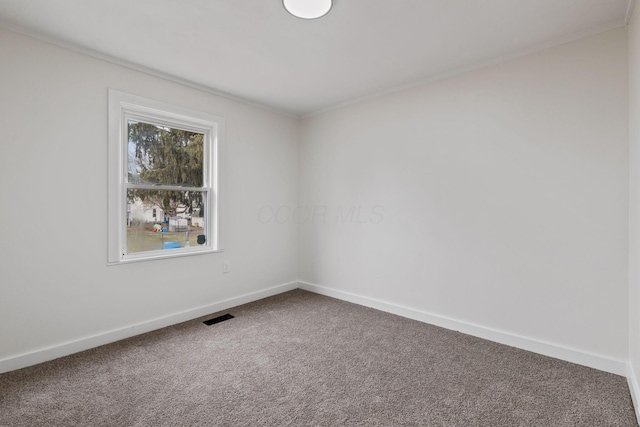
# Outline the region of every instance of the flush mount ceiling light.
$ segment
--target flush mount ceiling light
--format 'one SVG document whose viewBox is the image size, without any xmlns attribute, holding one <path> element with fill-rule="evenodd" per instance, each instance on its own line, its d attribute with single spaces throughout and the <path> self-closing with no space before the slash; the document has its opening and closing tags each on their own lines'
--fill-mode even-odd
<svg viewBox="0 0 640 427">
<path fill-rule="evenodd" d="M 291 14 L 296 17 L 303 19 L 314 19 L 319 18 L 327 14 L 331 10 L 333 1 L 331 0 L 283 0 L 284 8 Z"/>
</svg>

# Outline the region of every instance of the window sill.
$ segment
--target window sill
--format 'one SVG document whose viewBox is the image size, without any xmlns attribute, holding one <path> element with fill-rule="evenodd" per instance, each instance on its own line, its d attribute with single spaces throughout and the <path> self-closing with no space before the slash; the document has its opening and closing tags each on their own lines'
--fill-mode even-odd
<svg viewBox="0 0 640 427">
<path fill-rule="evenodd" d="M 133 263 L 165 259 L 178 258 L 190 256 L 225 252 L 223 249 L 214 249 L 186 248 L 181 249 L 163 250 L 143 253 L 139 255 L 133 254 L 126 255 L 121 259 L 119 261 L 106 263 L 109 266 Z"/>
</svg>

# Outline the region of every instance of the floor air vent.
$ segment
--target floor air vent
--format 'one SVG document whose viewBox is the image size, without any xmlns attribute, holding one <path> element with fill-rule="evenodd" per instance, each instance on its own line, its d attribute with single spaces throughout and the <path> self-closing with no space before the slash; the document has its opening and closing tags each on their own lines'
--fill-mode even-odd
<svg viewBox="0 0 640 427">
<path fill-rule="evenodd" d="M 207 325 L 211 325 L 234 318 L 234 316 L 230 314 L 226 314 L 221 316 L 210 319 L 203 322 L 203 323 Z"/>
</svg>

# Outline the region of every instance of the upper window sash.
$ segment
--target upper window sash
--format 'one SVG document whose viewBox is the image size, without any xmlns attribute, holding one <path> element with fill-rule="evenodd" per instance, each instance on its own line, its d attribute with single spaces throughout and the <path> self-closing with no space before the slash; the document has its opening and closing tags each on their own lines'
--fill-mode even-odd
<svg viewBox="0 0 640 427">
<path fill-rule="evenodd" d="M 130 104 L 128 107 L 123 106 L 121 127 L 122 131 L 122 144 L 124 167 L 128 156 L 128 122 L 131 121 L 141 122 L 203 134 L 204 135 L 203 154 L 203 183 L 202 187 L 213 187 L 213 172 L 210 164 L 217 165 L 217 156 L 216 156 L 218 141 L 217 142 L 218 124 L 203 121 L 202 126 L 194 126 L 195 121 L 185 121 L 184 116 L 177 116 L 182 120 L 170 120 L 164 117 L 158 117 L 162 112 L 150 109 L 145 109 L 146 114 L 133 111 Z M 128 183 L 128 171 L 126 167 L 123 168 L 123 182 Z M 181 186 L 183 187 L 202 188 L 199 186 Z M 211 158 L 211 162 L 205 160 Z"/>
</svg>

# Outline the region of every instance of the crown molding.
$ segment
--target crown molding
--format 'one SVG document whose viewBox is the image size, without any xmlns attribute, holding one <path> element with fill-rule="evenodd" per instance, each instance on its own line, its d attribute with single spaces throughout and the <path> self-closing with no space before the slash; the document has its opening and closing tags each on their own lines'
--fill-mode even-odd
<svg viewBox="0 0 640 427">
<path fill-rule="evenodd" d="M 575 41 L 625 26 L 625 23 L 618 20 L 613 22 L 596 27 L 586 31 L 575 33 L 546 42 L 518 50 L 508 54 L 492 58 L 452 69 L 448 71 L 425 77 L 425 78 L 399 85 L 367 95 L 359 97 L 326 107 L 301 116 L 304 119 L 320 115 L 349 106 L 402 91 L 463 74 L 468 72 L 504 62 L 534 53 L 560 46 Z M 630 0 L 630 2 L 635 2 L 635 0 Z"/>
<path fill-rule="evenodd" d="M 202 84 L 167 73 L 110 55 L 36 31 L 23 27 L 11 24 L 0 19 L 0 28 L 46 43 L 79 53 L 93 58 L 156 77 L 165 80 L 198 90 L 223 98 L 292 118 L 298 119 L 300 116 L 287 111 L 252 101 L 252 100 L 231 94 L 206 85 Z"/>
</svg>

